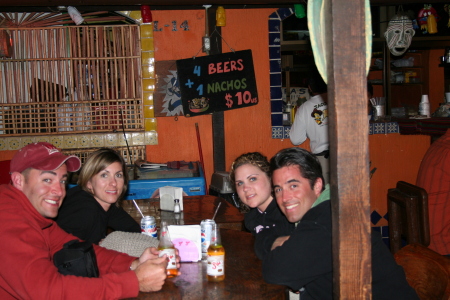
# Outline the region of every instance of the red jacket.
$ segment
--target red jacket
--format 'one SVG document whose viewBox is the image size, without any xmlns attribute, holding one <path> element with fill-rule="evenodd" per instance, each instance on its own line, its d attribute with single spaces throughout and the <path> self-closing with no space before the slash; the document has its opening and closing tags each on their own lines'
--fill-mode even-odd
<svg viewBox="0 0 450 300">
<path fill-rule="evenodd" d="M 0 299 L 91 299 L 114 299 L 136 297 L 139 292 L 138 280 L 134 272 L 129 270 L 130 263 L 136 258 L 94 245 L 100 274 L 100 278 L 90 278 L 60 275 L 53 263 L 53 254 L 62 248 L 63 244 L 76 238 L 62 230 L 53 220 L 45 218 L 38 213 L 24 194 L 11 185 L 0 185 L 0 235 L 1 239 L 0 256 Z"/>
<path fill-rule="evenodd" d="M 450 255 L 450 128 L 445 134 L 431 144 L 422 161 L 418 174 L 416 185 L 425 189 L 428 194 L 429 217 L 430 227 L 430 243 L 429 248 L 443 255 Z"/>
</svg>

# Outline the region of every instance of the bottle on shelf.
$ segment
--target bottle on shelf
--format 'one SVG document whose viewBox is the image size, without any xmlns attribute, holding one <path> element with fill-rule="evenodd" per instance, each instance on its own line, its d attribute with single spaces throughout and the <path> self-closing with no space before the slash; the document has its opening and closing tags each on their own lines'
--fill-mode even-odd
<svg viewBox="0 0 450 300">
<path fill-rule="evenodd" d="M 219 227 L 217 224 L 213 224 L 213 227 L 211 235 L 211 242 L 208 248 L 207 255 L 207 281 L 218 282 L 225 280 L 225 250 L 222 244 L 220 234 Z"/>
<path fill-rule="evenodd" d="M 176 250 L 171 240 L 169 235 L 168 226 L 166 221 L 161 221 L 161 225 L 158 249 L 160 257 L 166 254 L 169 260 L 167 267 L 167 276 L 170 278 L 178 275 L 178 272 L 176 260 Z"/>
</svg>

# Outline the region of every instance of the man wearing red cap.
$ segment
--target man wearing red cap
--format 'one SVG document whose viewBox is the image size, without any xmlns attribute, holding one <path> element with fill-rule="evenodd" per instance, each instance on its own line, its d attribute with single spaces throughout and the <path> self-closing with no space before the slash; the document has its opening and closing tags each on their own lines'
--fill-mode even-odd
<svg viewBox="0 0 450 300">
<path fill-rule="evenodd" d="M 156 248 L 147 248 L 139 259 L 94 245 L 100 276 L 99 278 L 80 277 L 60 274 L 53 263 L 53 255 L 61 249 L 65 243 L 77 238 L 63 231 L 51 218 L 57 217 L 59 208 L 66 194 L 65 187 L 69 172 L 76 172 L 82 164 L 77 156 L 66 156 L 50 143 L 41 142 L 27 145 L 18 151 L 10 162 L 11 184 L 0 186 L 0 235 L 2 239 L 2 247 L 0 247 L 0 299 L 112 299 L 136 297 L 140 291 L 148 292 L 160 290 L 165 281 L 167 260 L 166 256 L 159 258 Z"/>
</svg>

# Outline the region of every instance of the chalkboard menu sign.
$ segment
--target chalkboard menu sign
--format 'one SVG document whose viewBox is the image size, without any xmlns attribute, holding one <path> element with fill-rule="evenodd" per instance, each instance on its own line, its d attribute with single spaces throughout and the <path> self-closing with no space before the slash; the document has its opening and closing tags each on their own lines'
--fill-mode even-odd
<svg viewBox="0 0 450 300">
<path fill-rule="evenodd" d="M 251 106 L 257 104 L 258 100 L 255 76 L 251 50 L 243 50 L 234 52 L 180 60 L 176 61 L 181 94 L 181 98 L 184 114 L 187 117 Z"/>
</svg>

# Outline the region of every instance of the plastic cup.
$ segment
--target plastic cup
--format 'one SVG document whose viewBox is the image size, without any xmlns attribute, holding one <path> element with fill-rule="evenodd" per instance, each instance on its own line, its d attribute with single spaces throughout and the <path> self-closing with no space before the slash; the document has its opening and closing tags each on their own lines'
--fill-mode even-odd
<svg viewBox="0 0 450 300">
<path fill-rule="evenodd" d="M 383 119 L 385 116 L 385 105 L 375 105 L 374 108 L 374 119 L 375 121 Z"/>
<path fill-rule="evenodd" d="M 445 93 L 446 103 L 450 103 L 450 93 Z"/>
</svg>

